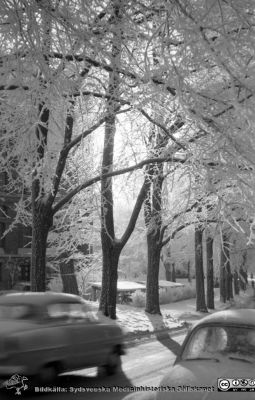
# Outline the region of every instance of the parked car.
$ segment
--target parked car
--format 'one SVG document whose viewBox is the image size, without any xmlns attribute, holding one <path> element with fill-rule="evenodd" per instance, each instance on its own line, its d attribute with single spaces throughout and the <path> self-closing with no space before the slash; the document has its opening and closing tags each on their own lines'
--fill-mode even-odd
<svg viewBox="0 0 255 400">
<path fill-rule="evenodd" d="M 197 399 L 195 400 L 204 399 L 208 400 L 215 399 L 251 399 L 255 399 L 255 310 L 251 309 L 241 309 L 237 310 L 229 310 L 217 312 L 200 320 L 191 330 L 184 341 L 180 352 L 175 361 L 174 365 L 162 380 L 159 385 L 161 389 L 157 392 L 156 399 L 159 400 Z"/>
<path fill-rule="evenodd" d="M 121 365 L 121 356 L 124 352 L 123 339 L 123 333 L 119 326 L 100 322 L 94 317 L 87 302 L 78 296 L 69 294 L 49 292 L 43 293 L 26 292 L 28 293 L 13 293 L 0 295 L 0 379 L 6 379 L 15 374 L 24 375 L 39 383 L 48 383 L 54 380 L 57 375 L 67 371 L 96 366 L 102 366 L 108 374 L 114 374 Z"/>
</svg>

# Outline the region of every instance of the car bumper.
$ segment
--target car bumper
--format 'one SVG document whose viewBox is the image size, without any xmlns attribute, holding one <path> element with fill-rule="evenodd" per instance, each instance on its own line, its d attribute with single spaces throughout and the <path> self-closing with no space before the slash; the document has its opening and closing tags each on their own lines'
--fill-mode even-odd
<svg viewBox="0 0 255 400">
<path fill-rule="evenodd" d="M 7 366 L 0 366 L 0 377 L 3 378 L 7 377 L 11 377 L 11 375 L 16 374 L 23 374 L 25 375 L 27 371 L 27 367 L 23 365 L 9 365 Z"/>
</svg>

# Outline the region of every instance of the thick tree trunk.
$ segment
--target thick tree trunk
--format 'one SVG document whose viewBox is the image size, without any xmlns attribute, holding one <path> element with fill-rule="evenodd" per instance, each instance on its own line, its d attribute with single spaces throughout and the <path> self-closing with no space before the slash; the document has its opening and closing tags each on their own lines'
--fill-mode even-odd
<svg viewBox="0 0 255 400">
<path fill-rule="evenodd" d="M 112 319 L 116 319 L 116 307 L 117 291 L 118 269 L 118 265 L 120 253 L 120 249 L 112 244 L 110 246 L 104 245 L 103 248 L 103 265 L 102 286 L 100 300 L 99 308 L 105 316 L 108 316 Z"/>
<path fill-rule="evenodd" d="M 158 244 L 159 238 L 159 234 L 155 234 L 152 230 L 152 232 L 147 234 L 147 250 L 148 258 L 147 275 L 146 298 L 146 306 L 145 311 L 151 314 L 161 314 L 160 310 L 159 299 L 159 290 L 158 279 L 159 275 L 160 255 L 161 248 Z"/>
<path fill-rule="evenodd" d="M 108 316 L 109 316 L 108 305 L 108 290 L 110 283 L 110 271 L 111 265 L 109 261 L 107 256 L 105 254 L 102 259 L 102 282 L 100 295 L 99 310 L 102 311 L 103 315 Z M 103 248 L 102 247 L 103 254 L 105 249 Z"/>
<path fill-rule="evenodd" d="M 204 280 L 203 261 L 202 241 L 203 235 L 203 231 L 200 229 L 196 227 L 195 230 L 195 261 L 196 283 L 196 310 L 202 312 L 208 312 L 206 305 L 205 298 Z"/>
<path fill-rule="evenodd" d="M 213 240 L 211 237 L 207 237 L 206 244 L 207 265 L 207 307 L 211 309 L 214 309 L 214 281 L 213 260 Z"/>
<path fill-rule="evenodd" d="M 79 291 L 77 282 L 73 260 L 70 260 L 66 262 L 63 261 L 60 265 L 60 272 L 63 285 L 63 292 L 66 293 L 70 293 L 72 294 L 79 295 Z"/>
<path fill-rule="evenodd" d="M 228 260 L 226 268 L 226 277 L 227 291 L 226 289 L 227 295 L 227 299 L 228 301 L 233 299 L 233 276 L 231 272 L 231 268 L 229 260 Z"/>
<path fill-rule="evenodd" d="M 166 281 L 176 282 L 175 264 L 176 263 L 171 263 L 170 261 L 166 261 L 162 264 L 164 264 L 165 272 L 165 277 Z"/>
<path fill-rule="evenodd" d="M 46 262 L 47 240 L 48 235 L 50 228 L 52 225 L 52 218 L 51 214 L 46 211 L 42 205 L 41 209 L 37 204 L 34 208 L 33 212 L 32 231 L 32 251 L 31 274 L 31 290 L 36 292 L 40 291 L 44 292 L 46 289 Z"/>
<path fill-rule="evenodd" d="M 148 256 L 147 265 L 147 279 L 146 302 L 146 312 L 153 314 L 161 314 L 159 302 L 159 287 L 158 283 L 160 260 L 160 254 L 162 246 L 161 230 L 162 224 L 162 218 L 161 214 L 162 200 L 163 170 L 163 166 L 161 165 L 150 168 L 149 179 L 151 181 L 150 190 L 145 201 L 145 222 L 147 229 L 147 252 Z"/>
<path fill-rule="evenodd" d="M 175 263 L 172 263 L 171 266 L 171 275 L 172 273 L 171 280 L 172 282 L 176 282 L 176 274 L 175 267 Z"/>
<path fill-rule="evenodd" d="M 112 262 L 114 247 L 114 239 L 109 237 L 106 230 L 102 223 L 101 232 L 102 255 L 102 285 L 100 299 L 99 308 L 105 316 L 110 316 L 109 309 L 109 299 L 110 283 L 110 279 L 112 266 Z M 104 217 L 107 218 L 107 213 Z"/>
<path fill-rule="evenodd" d="M 164 262 L 163 262 L 165 270 L 165 277 L 166 281 L 170 281 L 172 280 L 171 265 L 170 261 L 166 261 Z"/>
<path fill-rule="evenodd" d="M 231 270 L 229 255 L 229 248 L 228 237 L 224 233 L 223 238 L 223 242 L 221 252 L 220 273 L 220 298 L 221 302 L 225 303 L 228 299 L 229 300 L 233 298 L 233 293 L 232 282 L 233 280 Z"/>
<path fill-rule="evenodd" d="M 238 273 L 235 269 L 233 276 L 234 286 L 234 293 L 235 295 L 239 295 L 240 289 L 239 280 Z"/>
<path fill-rule="evenodd" d="M 222 263 L 221 261 L 220 270 L 220 301 L 224 303 L 226 302 L 226 267 Z M 221 254 L 221 259 L 223 259 L 222 252 Z"/>
<path fill-rule="evenodd" d="M 109 80 L 108 91 L 109 97 L 106 104 L 106 114 L 104 144 L 102 166 L 101 193 L 101 236 L 103 263 L 102 280 L 102 286 L 99 309 L 106 315 L 113 319 L 117 318 L 116 317 L 117 272 L 118 268 L 118 263 L 121 247 L 117 246 L 116 242 L 114 224 L 113 205 L 112 178 L 105 178 L 104 175 L 112 171 L 113 167 L 114 145 L 116 126 L 116 114 L 119 104 L 117 100 L 119 96 L 120 77 L 118 70 L 120 68 L 121 58 L 122 34 L 122 15 L 121 4 L 113 1 L 112 4 L 112 29 L 113 35 L 112 39 L 111 60 L 111 64 L 112 70 L 109 74 Z"/>
<path fill-rule="evenodd" d="M 114 250 L 111 258 L 112 262 L 111 267 L 109 271 L 109 276 L 108 297 L 108 313 L 111 319 L 116 319 L 116 311 L 117 291 L 118 270 L 119 254 L 120 256 L 119 251 Z"/>
<path fill-rule="evenodd" d="M 248 282 L 248 278 L 246 269 L 247 251 L 244 251 L 243 255 L 243 259 L 241 265 L 239 269 L 239 276 L 240 286 L 243 291 L 246 291 L 246 289 Z"/>
<path fill-rule="evenodd" d="M 53 218 L 51 207 L 48 206 L 46 197 L 44 197 L 45 194 L 41 175 L 35 166 L 32 176 L 31 198 L 32 204 L 32 249 L 31 272 L 31 291 L 46 291 L 46 262 L 47 240 L 50 227 L 52 226 Z M 43 103 L 39 105 L 40 124 L 36 127 L 36 136 L 38 141 L 37 156 L 41 162 L 44 158 L 45 150 L 47 146 L 48 134 L 48 128 L 50 113 Z"/>
<path fill-rule="evenodd" d="M 118 261 L 119 257 L 115 257 L 115 236 L 113 212 L 112 178 L 109 179 L 102 177 L 101 184 L 101 237 L 103 266 L 102 277 L 102 285 L 99 308 L 105 316 L 108 316 L 113 319 L 116 319 L 116 308 L 114 304 L 116 305 L 117 277 Z M 112 124 L 106 125 L 105 132 L 105 140 L 103 162 L 103 171 L 110 170 L 113 160 L 113 150 L 115 125 L 115 120 L 113 116 Z"/>
<path fill-rule="evenodd" d="M 228 240 L 227 235 L 224 242 L 224 243 L 226 258 L 226 300 L 230 300 L 233 299 L 233 288 L 232 281 L 233 283 L 233 278 L 231 270 L 230 259 L 230 253 Z"/>
<path fill-rule="evenodd" d="M 192 282 L 191 269 L 191 265 L 190 261 L 188 261 L 187 266 L 188 281 L 190 284 Z"/>
<path fill-rule="evenodd" d="M 140 191 L 127 227 L 121 239 L 116 239 L 114 235 L 113 214 L 109 202 L 105 202 L 106 198 L 104 196 L 101 200 L 105 200 L 101 203 L 106 206 L 102 210 L 101 240 L 102 244 L 103 260 L 102 282 L 102 286 L 99 309 L 103 312 L 104 315 L 109 316 L 114 320 L 116 317 L 116 305 L 117 283 L 117 277 L 118 263 L 121 252 L 133 231 L 143 203 L 148 191 L 149 183 L 146 177 Z M 106 212 L 110 206 L 110 213 Z M 107 191 L 104 192 L 109 194 Z"/>
<path fill-rule="evenodd" d="M 164 252 L 161 252 L 161 256 L 160 257 L 165 270 L 165 280 L 168 281 L 172 281 L 172 272 L 171 267 L 172 269 L 171 262 L 171 251 L 169 246 Z M 162 231 L 161 233 L 160 237 L 162 235 Z"/>
</svg>

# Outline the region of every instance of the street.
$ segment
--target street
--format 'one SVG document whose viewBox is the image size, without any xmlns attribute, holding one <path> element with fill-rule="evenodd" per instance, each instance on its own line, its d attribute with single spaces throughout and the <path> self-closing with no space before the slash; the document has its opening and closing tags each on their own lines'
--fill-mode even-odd
<svg viewBox="0 0 255 400">
<path fill-rule="evenodd" d="M 108 377 L 106 376 L 97 377 L 95 369 L 77 371 L 72 373 L 65 374 L 59 377 L 55 384 L 48 388 L 38 388 L 38 394 L 22 392 L 22 397 L 27 397 L 30 399 L 47 398 L 47 400 L 58 400 L 62 399 L 67 400 L 79 400 L 84 398 L 93 400 L 102 399 L 112 399 L 121 400 L 132 394 L 134 391 L 147 397 L 153 398 L 153 391 L 149 391 L 149 387 L 157 387 L 162 377 L 173 363 L 177 351 L 185 336 L 182 331 L 182 334 L 164 339 L 160 339 L 142 343 L 142 344 L 127 349 L 127 354 L 122 357 L 122 371 L 117 375 Z"/>
</svg>

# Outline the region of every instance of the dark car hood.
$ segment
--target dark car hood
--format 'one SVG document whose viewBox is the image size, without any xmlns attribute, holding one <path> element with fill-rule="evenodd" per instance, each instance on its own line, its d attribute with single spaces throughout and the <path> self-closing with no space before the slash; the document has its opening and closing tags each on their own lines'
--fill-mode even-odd
<svg viewBox="0 0 255 400">
<path fill-rule="evenodd" d="M 184 399 L 195 400 L 213 400 L 220 399 L 224 400 L 235 399 L 254 399 L 255 394 L 246 392 L 241 393 L 227 392 L 218 392 L 217 383 L 218 378 L 248 378 L 255 379 L 255 365 L 239 361 L 229 360 L 225 362 L 205 361 L 193 361 L 183 362 L 174 366 L 166 377 L 161 381 L 160 386 L 169 389 L 166 391 L 158 392 L 157 400 L 169 399 L 178 400 Z M 197 390 L 193 389 L 189 390 L 188 387 L 198 388 L 201 387 L 207 387 L 212 389 L 205 391 Z"/>
</svg>

